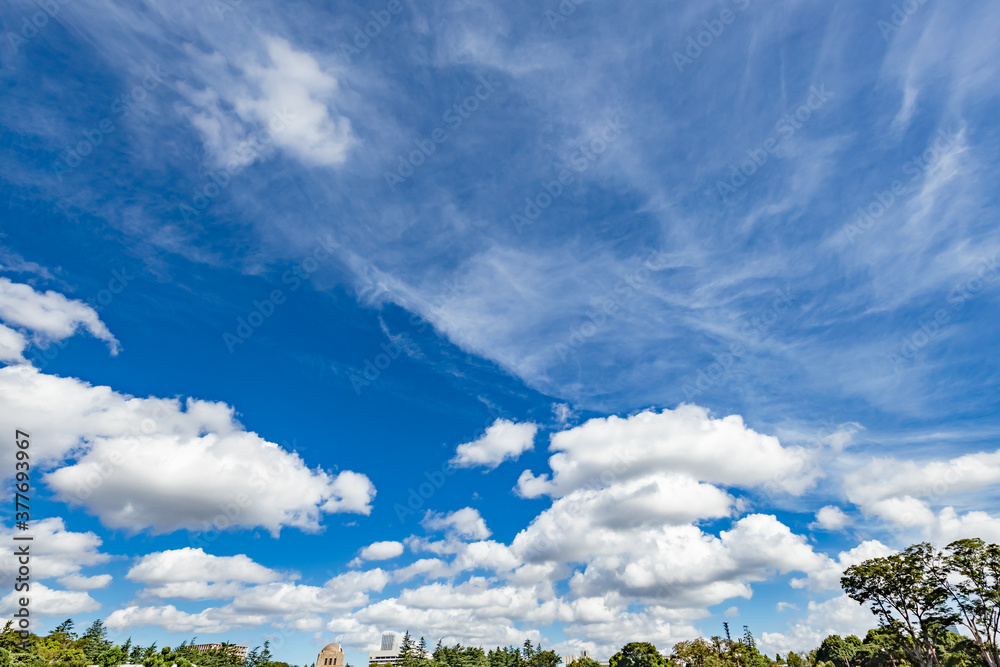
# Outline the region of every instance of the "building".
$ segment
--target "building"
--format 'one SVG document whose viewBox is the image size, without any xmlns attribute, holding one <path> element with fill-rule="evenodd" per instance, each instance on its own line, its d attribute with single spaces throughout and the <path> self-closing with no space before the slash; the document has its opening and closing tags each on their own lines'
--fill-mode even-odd
<svg viewBox="0 0 1000 667">
<path fill-rule="evenodd" d="M 384 632 L 381 637 L 380 650 L 373 651 L 369 651 L 369 665 L 394 665 L 398 664 L 400 657 L 401 645 L 401 639 L 400 635 L 394 632 Z M 415 646 L 413 651 L 417 652 L 417 647 Z"/>
<path fill-rule="evenodd" d="M 201 653 L 209 651 L 222 649 L 227 646 L 228 651 L 236 655 L 242 659 L 246 659 L 248 651 L 248 647 L 229 644 L 214 643 L 212 644 L 191 645 Z"/>
<path fill-rule="evenodd" d="M 332 643 L 324 647 L 319 653 L 315 665 L 318 667 L 344 667 L 345 663 L 345 656 L 342 646 L 336 643 Z"/>
<path fill-rule="evenodd" d="M 398 662 L 400 657 L 400 653 L 398 649 L 394 650 L 384 651 L 369 651 L 369 665 L 396 665 Z"/>
<path fill-rule="evenodd" d="M 601 665 L 608 665 L 609 661 L 598 661 L 594 659 L 589 649 L 580 649 L 580 656 L 573 654 L 561 655 L 563 667 L 567 667 L 578 660 L 588 659 L 589 660 L 593 660 Z"/>
</svg>

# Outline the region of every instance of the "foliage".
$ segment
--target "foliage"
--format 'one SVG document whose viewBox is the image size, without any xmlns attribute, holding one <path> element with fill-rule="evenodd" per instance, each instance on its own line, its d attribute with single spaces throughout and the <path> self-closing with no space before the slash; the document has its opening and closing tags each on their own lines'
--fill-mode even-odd
<svg viewBox="0 0 1000 667">
<path fill-rule="evenodd" d="M 944 585 L 958 609 L 957 621 L 969 630 L 974 644 L 978 648 L 987 667 L 1000 667 L 1000 655 L 998 651 L 998 633 L 1000 629 L 1000 546 L 986 543 L 979 538 L 954 541 L 946 547 L 943 557 L 948 570 L 954 576 L 944 579 Z"/>
<path fill-rule="evenodd" d="M 946 569 L 942 567 L 938 553 L 928 542 L 911 546 L 901 553 L 867 560 L 846 570 L 841 582 L 846 594 L 860 603 L 868 603 L 882 627 L 895 631 L 904 638 L 902 646 L 909 659 L 918 667 L 935 667 L 940 664 L 934 645 L 946 627 L 957 620 L 957 616 L 948 606 L 949 596 L 944 584 Z"/>
<path fill-rule="evenodd" d="M 633 642 L 625 645 L 620 651 L 610 658 L 610 667 L 667 667 L 667 659 L 649 642 Z"/>
</svg>

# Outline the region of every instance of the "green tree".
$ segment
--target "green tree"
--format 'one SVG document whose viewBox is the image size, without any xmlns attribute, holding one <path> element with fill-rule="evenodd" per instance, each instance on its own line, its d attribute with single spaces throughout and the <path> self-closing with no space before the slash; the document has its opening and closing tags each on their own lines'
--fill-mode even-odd
<svg viewBox="0 0 1000 667">
<path fill-rule="evenodd" d="M 94 664 L 104 667 L 117 667 L 125 662 L 126 655 L 122 647 L 117 646 L 113 646 L 100 654 L 96 659 Z"/>
<path fill-rule="evenodd" d="M 940 664 L 935 649 L 935 642 L 944 629 L 956 620 L 956 616 L 947 606 L 949 595 L 944 586 L 946 572 L 940 561 L 939 553 L 927 542 L 911 546 L 901 553 L 867 560 L 846 570 L 841 582 L 846 594 L 859 603 L 869 603 L 881 626 L 898 632 L 904 639 L 903 649 L 916 667 L 933 667 Z"/>
<path fill-rule="evenodd" d="M 760 653 L 756 646 L 755 640 L 748 626 L 744 626 L 744 636 L 738 641 L 727 640 L 729 651 L 729 660 L 734 663 L 739 667 L 771 667 L 771 662 L 767 657 Z"/>
<path fill-rule="evenodd" d="M 669 658 L 670 662 L 679 667 L 721 667 L 723 663 L 720 648 L 717 643 L 708 640 L 703 637 L 688 641 L 683 641 L 676 643 Z"/>
<path fill-rule="evenodd" d="M 547 651 L 542 651 L 539 645 L 527 663 L 529 667 L 557 667 L 562 661 L 561 657 L 551 650 Z"/>
<path fill-rule="evenodd" d="M 854 636 L 855 642 L 850 642 L 846 641 L 838 635 L 831 635 L 823 640 L 817 654 L 817 660 L 827 662 L 831 662 L 837 667 L 852 667 L 851 663 L 854 659 L 860 648 L 862 643 Z"/>
<path fill-rule="evenodd" d="M 407 629 L 400 644 L 399 665 L 402 667 L 414 667 L 415 657 L 415 645 Z"/>
<path fill-rule="evenodd" d="M 1000 630 L 1000 546 L 986 543 L 977 538 L 954 541 L 946 547 L 944 558 L 949 571 L 957 576 L 957 580 L 945 578 L 944 584 L 958 610 L 958 622 L 967 628 L 987 667 L 1000 667 L 1000 654 L 998 650 L 998 634 Z"/>
<path fill-rule="evenodd" d="M 668 663 L 666 658 L 649 642 L 633 642 L 627 644 L 610 659 L 610 667 L 667 667 Z"/>
<path fill-rule="evenodd" d="M 112 647 L 112 642 L 107 639 L 107 630 L 100 619 L 94 621 L 80 638 L 79 642 L 86 657 L 90 664 L 95 664 L 99 656 Z"/>
</svg>

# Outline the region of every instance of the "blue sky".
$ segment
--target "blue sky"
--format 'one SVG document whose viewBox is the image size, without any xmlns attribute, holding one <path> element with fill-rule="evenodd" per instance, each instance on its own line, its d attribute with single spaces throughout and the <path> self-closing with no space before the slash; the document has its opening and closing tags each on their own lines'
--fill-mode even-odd
<svg viewBox="0 0 1000 667">
<path fill-rule="evenodd" d="M 859 632 L 873 623 L 867 611 L 839 595 L 838 573 L 849 564 L 926 539 L 941 543 L 969 535 L 1000 541 L 996 336 L 1000 241 L 997 230 L 997 11 L 988 3 L 884 2 L 540 3 L 447 0 L 428 7 L 400 0 L 347 3 L 5 1 L 0 12 L 0 182 L 4 204 L 0 242 L 0 423 L 33 432 L 37 627 L 102 618 L 123 638 L 176 643 L 192 636 L 249 643 L 272 637 L 281 657 L 302 664 L 333 640 L 359 665 L 384 629 L 489 646 L 532 639 L 569 654 L 587 646 L 603 659 L 627 640 L 651 640 L 663 649 L 680 640 L 747 623 L 770 652 L 813 648 L 829 632 Z"/>
</svg>

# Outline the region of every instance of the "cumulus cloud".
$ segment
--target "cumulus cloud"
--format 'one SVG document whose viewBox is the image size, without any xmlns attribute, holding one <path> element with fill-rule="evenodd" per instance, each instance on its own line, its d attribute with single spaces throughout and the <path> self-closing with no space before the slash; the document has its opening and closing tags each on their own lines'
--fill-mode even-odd
<svg viewBox="0 0 1000 667">
<path fill-rule="evenodd" d="M 4 325 L 0 324 L 0 363 L 10 364 L 15 363 L 24 363 L 23 353 L 28 344 L 26 338 L 20 333 Z"/>
<path fill-rule="evenodd" d="M 0 368 L 0 401 L 9 408 L 0 417 L 0 426 L 14 430 L 14 420 L 35 424 L 33 456 L 39 461 L 60 462 L 70 456 L 73 460 L 43 477 L 59 498 L 96 514 L 107 527 L 164 532 L 180 529 L 209 530 L 228 527 L 263 527 L 275 534 L 284 526 L 318 531 L 323 513 L 351 512 L 369 514 L 375 489 L 366 476 L 349 470 L 333 475 L 320 469 L 310 469 L 299 456 L 244 430 L 230 405 L 189 399 L 183 404 L 177 399 L 137 398 L 77 380 L 43 374 L 28 365 Z"/>
<path fill-rule="evenodd" d="M 482 467 L 493 469 L 506 460 L 515 460 L 524 452 L 533 448 L 533 440 L 539 426 L 532 423 L 516 423 L 501 418 L 496 420 L 486 431 L 483 436 L 475 441 L 459 445 L 456 449 L 456 455 L 450 462 L 457 467 L 465 468 Z"/>
<path fill-rule="evenodd" d="M 367 605 L 369 601 L 369 592 L 380 592 L 389 581 L 389 575 L 378 568 L 364 572 L 350 572 L 333 577 L 322 586 L 301 585 L 290 581 L 276 581 L 241 588 L 229 604 L 204 609 L 197 614 L 178 610 L 173 604 L 148 606 L 132 605 L 114 611 L 105 622 L 112 630 L 147 625 L 161 627 L 172 632 L 198 632 L 213 633 L 277 622 L 300 629 L 314 629 L 322 624 L 319 615 L 337 613 Z M 238 561 L 238 567 L 247 577 L 262 578 L 270 576 L 267 572 L 244 561 Z M 204 557 L 188 553 L 185 557 L 193 562 Z M 214 568 L 223 565 L 220 561 L 211 561 Z M 158 573 L 163 562 L 159 561 L 155 568 Z"/>
<path fill-rule="evenodd" d="M 30 331 L 35 343 L 44 346 L 73 336 L 80 328 L 108 344 L 111 354 L 116 355 L 121 346 L 92 307 L 78 300 L 70 299 L 54 291 L 39 292 L 28 285 L 13 282 L 7 278 L 0 278 L 0 318 L 7 326 L 0 330 L 0 361 L 18 361 L 24 346 L 24 336 L 19 337 L 9 327 Z"/>
<path fill-rule="evenodd" d="M 401 542 L 395 541 L 380 541 L 371 544 L 361 549 L 359 553 L 359 559 L 365 561 L 371 561 L 386 560 L 398 557 L 404 552 L 404 546 Z"/>
<path fill-rule="evenodd" d="M 832 505 L 823 507 L 817 512 L 815 522 L 809 527 L 832 531 L 840 531 L 854 521 L 838 507 Z"/>
<path fill-rule="evenodd" d="M 764 486 L 792 493 L 801 493 L 810 486 L 814 477 L 806 452 L 799 447 L 783 447 L 775 437 L 759 434 L 746 427 L 739 416 L 733 415 L 721 419 L 711 418 L 706 409 L 692 405 L 683 405 L 674 410 L 665 410 L 659 413 L 648 411 L 626 418 L 615 416 L 590 420 L 580 426 L 554 434 L 551 439 L 549 464 L 553 474 L 535 476 L 529 471 L 523 472 L 516 487 L 522 496 L 531 498 L 546 495 L 561 497 L 586 484 L 600 483 L 602 476 L 623 479 L 644 476 L 655 470 L 684 474 L 701 481 L 739 487 Z"/>
<path fill-rule="evenodd" d="M 841 595 L 822 602 L 809 601 L 807 616 L 803 621 L 791 624 L 787 632 L 763 632 L 758 641 L 760 649 L 767 653 L 807 652 L 817 647 L 825 637 L 834 634 L 845 636 L 853 634 L 863 638 L 868 630 L 876 625 L 876 620 L 866 605 L 860 604 L 845 595 Z"/>
<path fill-rule="evenodd" d="M 922 538 L 937 541 L 948 541 L 974 535 L 992 540 L 1000 539 L 1000 518 L 977 509 L 964 512 L 950 503 L 964 498 L 968 494 L 1000 482 L 1000 450 L 989 452 L 976 452 L 945 460 L 937 459 L 918 461 L 887 457 L 871 459 L 866 465 L 844 475 L 843 484 L 846 497 L 867 515 L 878 517 L 897 529 L 918 531 Z"/>
<path fill-rule="evenodd" d="M 446 514 L 440 514 L 428 511 L 420 524 L 429 531 L 442 532 L 461 539 L 484 540 L 490 536 L 491 532 L 477 509 L 468 507 Z"/>
<path fill-rule="evenodd" d="M 93 590 L 107 587 L 112 582 L 112 576 L 108 574 L 103 574 L 91 576 L 86 576 L 78 574 L 72 574 L 59 578 L 58 581 L 71 590 Z"/>
<path fill-rule="evenodd" d="M 241 615 L 217 608 L 207 608 L 196 614 L 179 610 L 173 605 L 142 607 L 137 604 L 113 611 L 104 621 L 108 629 L 119 630 L 144 626 L 158 626 L 170 632 L 187 633 L 217 633 L 248 625 L 256 626 L 268 621 L 267 617 L 262 615 Z"/>
<path fill-rule="evenodd" d="M 808 573 L 806 578 L 792 579 L 790 583 L 795 588 L 807 587 L 813 590 L 839 590 L 841 586 L 840 579 L 847 568 L 870 559 L 891 555 L 895 551 L 877 540 L 868 540 L 851 549 L 840 553 L 836 559 L 827 557 L 818 568 Z"/>
<path fill-rule="evenodd" d="M 126 578 L 134 582 L 144 584 L 146 594 L 162 598 L 206 599 L 231 597 L 241 591 L 244 584 L 257 584 L 268 583 L 282 579 L 281 573 L 258 564 L 245 555 L 227 556 L 217 556 L 206 553 L 200 548 L 188 548 L 152 553 L 144 556 L 126 573 Z"/>
<path fill-rule="evenodd" d="M 79 575 L 82 568 L 103 564 L 110 560 L 110 556 L 99 551 L 102 544 L 101 538 L 92 532 L 73 532 L 66 529 L 63 518 L 51 517 L 32 521 L 32 535 L 34 539 L 31 548 L 33 579 L 64 578 Z M 16 558 L 13 554 L 13 549 L 5 550 L 0 554 L 0 571 L 9 574 L 17 571 Z M 13 528 L 0 528 L 0 539 L 12 545 L 11 538 L 18 534 Z M 85 588 L 78 586 L 68 586 L 72 588 Z M 81 577 L 79 581 L 87 578 Z"/>
<path fill-rule="evenodd" d="M 45 616 L 66 617 L 97 610 L 101 605 L 87 593 L 82 591 L 74 591 L 56 590 L 37 582 L 32 582 L 30 593 L 30 613 Z M 18 599 L 25 596 L 23 592 L 12 591 L 0 599 L 0 618 L 10 619 L 11 615 L 19 609 Z"/>
</svg>

